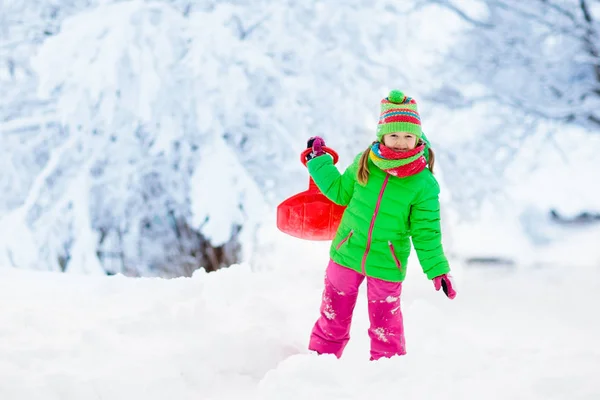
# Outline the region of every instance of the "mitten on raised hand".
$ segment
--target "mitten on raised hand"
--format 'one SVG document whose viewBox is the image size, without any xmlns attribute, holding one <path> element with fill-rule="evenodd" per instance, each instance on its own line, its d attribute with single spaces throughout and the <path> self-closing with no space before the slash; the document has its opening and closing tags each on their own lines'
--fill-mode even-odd
<svg viewBox="0 0 600 400">
<path fill-rule="evenodd" d="M 319 156 L 326 154 L 322 147 L 325 147 L 325 143 L 323 139 L 318 136 L 314 136 L 316 137 L 311 137 L 307 142 L 307 148 L 312 148 L 312 151 L 306 157 L 307 161 Z"/>
</svg>

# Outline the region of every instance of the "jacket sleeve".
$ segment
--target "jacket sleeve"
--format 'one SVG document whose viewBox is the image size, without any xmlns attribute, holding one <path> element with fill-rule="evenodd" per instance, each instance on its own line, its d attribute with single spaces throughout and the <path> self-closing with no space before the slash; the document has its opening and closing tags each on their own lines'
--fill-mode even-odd
<svg viewBox="0 0 600 400">
<path fill-rule="evenodd" d="M 419 197 L 416 203 L 412 205 L 410 213 L 410 219 L 412 242 L 415 249 L 422 268 L 428 279 L 432 279 L 443 274 L 450 272 L 449 264 L 443 250 L 440 217 L 439 186 L 435 178 L 433 182 Z"/>
<path fill-rule="evenodd" d="M 340 205 L 348 205 L 352 196 L 356 179 L 356 175 L 360 153 L 342 175 L 333 163 L 332 157 L 328 155 L 319 156 L 314 158 L 307 163 L 308 170 L 310 175 L 321 192 L 329 199 L 333 202 Z"/>
</svg>

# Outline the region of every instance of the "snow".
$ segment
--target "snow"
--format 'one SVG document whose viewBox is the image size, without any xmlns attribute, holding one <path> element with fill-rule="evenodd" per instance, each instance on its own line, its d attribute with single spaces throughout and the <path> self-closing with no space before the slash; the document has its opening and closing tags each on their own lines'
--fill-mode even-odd
<svg viewBox="0 0 600 400">
<path fill-rule="evenodd" d="M 459 294 L 452 302 L 433 289 L 412 258 L 402 296 L 408 355 L 369 362 L 367 301 L 363 285 L 360 292 L 351 334 L 352 338 L 342 358 L 315 355 L 306 350 L 310 329 L 317 318 L 327 254 L 327 245 L 279 237 L 285 257 L 268 269 L 257 271 L 250 265 L 237 265 L 208 274 L 198 270 L 192 278 L 163 279 L 151 278 L 97 277 L 0 268 L 0 303 L 4 305 L 0 322 L 0 398 L 36 400 L 127 399 L 303 399 L 426 398 L 467 399 L 560 399 L 591 400 L 600 397 L 600 384 L 595 376 L 600 366 L 600 351 L 596 345 L 600 329 L 595 306 L 600 300 L 600 292 L 596 290 L 600 269 L 558 266 L 534 269 L 470 268 L 454 261 L 453 266 Z"/>
</svg>

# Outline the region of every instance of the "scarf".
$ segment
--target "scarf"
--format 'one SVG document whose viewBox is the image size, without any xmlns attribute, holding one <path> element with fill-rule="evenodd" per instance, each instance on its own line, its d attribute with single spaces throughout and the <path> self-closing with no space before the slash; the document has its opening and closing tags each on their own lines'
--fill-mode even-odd
<svg viewBox="0 0 600 400">
<path fill-rule="evenodd" d="M 377 142 L 372 145 L 369 157 L 377 167 L 390 174 L 397 177 L 407 177 L 421 172 L 427 165 L 424 155 L 425 148 L 425 144 L 416 147 L 415 149 L 404 152 L 396 152 L 379 142 Z"/>
</svg>

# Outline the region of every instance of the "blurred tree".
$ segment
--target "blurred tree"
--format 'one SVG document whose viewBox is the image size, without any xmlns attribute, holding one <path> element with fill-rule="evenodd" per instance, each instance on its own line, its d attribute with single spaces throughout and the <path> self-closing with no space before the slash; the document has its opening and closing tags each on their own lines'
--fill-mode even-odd
<svg viewBox="0 0 600 400">
<path fill-rule="evenodd" d="M 529 114 L 543 118 L 583 124 L 598 132 L 600 124 L 600 2 L 596 0 L 476 0 L 463 3 L 450 0 L 426 0 L 425 4 L 435 3 L 453 10 L 471 26 L 463 33 L 463 39 L 452 48 L 444 65 L 446 76 L 451 77 L 444 89 L 448 99 L 456 107 L 470 106 L 479 101 L 492 101 L 512 106 Z M 477 91 L 476 84 L 487 89 Z"/>
</svg>

